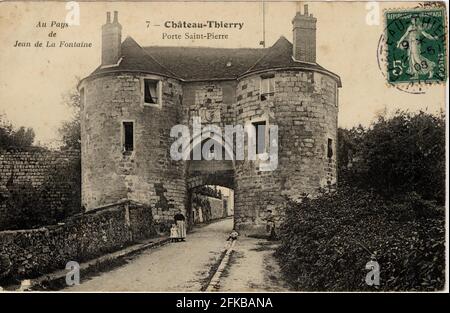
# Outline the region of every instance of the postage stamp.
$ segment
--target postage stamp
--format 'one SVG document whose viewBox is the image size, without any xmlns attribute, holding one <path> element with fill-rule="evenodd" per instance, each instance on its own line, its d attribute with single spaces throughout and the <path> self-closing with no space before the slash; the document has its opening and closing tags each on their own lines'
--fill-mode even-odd
<svg viewBox="0 0 450 313">
<path fill-rule="evenodd" d="M 385 33 L 386 47 L 386 53 L 387 79 L 389 84 L 414 83 L 419 83 L 424 82 L 429 83 L 446 81 L 447 73 L 446 29 L 445 8 L 428 9 L 389 10 L 385 12 L 386 34 Z"/>
</svg>

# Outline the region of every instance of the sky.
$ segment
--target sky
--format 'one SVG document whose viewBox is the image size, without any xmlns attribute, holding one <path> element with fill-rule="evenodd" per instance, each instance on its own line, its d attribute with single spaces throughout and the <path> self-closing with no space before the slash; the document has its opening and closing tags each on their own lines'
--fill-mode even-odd
<svg viewBox="0 0 450 313">
<path fill-rule="evenodd" d="M 101 26 L 105 21 L 105 12 L 117 10 L 122 28 L 122 40 L 131 35 L 141 46 L 180 46 L 249 47 L 258 48 L 263 36 L 262 7 L 261 2 L 134 2 L 126 3 L 80 2 L 80 24 L 63 28 L 56 24 L 50 28 L 50 22 L 64 23 L 68 12 L 65 2 L 0 2 L 0 116 L 4 115 L 15 126 L 32 127 L 35 131 L 37 144 L 52 145 L 58 142 L 59 136 L 57 131 L 62 122 L 71 119 L 71 112 L 62 100 L 63 95 L 75 88 L 78 77 L 82 78 L 90 74 L 100 63 L 101 51 Z M 338 122 L 340 127 L 351 127 L 360 124 L 367 126 L 383 111 L 392 112 L 400 109 L 414 112 L 420 110 L 435 113 L 445 109 L 445 88 L 442 84 L 429 87 L 424 95 L 410 94 L 387 85 L 386 81 L 377 64 L 377 50 L 378 42 L 384 30 L 382 14 L 385 8 L 415 7 L 415 3 L 386 2 L 374 7 L 364 2 L 304 2 L 309 4 L 309 10 L 317 19 L 317 63 L 340 76 L 342 81 L 342 87 L 339 92 L 339 111 Z M 241 30 L 218 30 L 214 32 L 228 34 L 228 40 L 207 40 L 199 41 L 162 39 L 163 33 L 184 33 L 185 30 L 171 30 L 159 25 L 171 20 L 192 22 L 208 20 L 245 23 Z M 266 44 L 270 47 L 281 35 L 292 41 L 292 22 L 297 6 L 296 2 L 270 2 L 265 5 Z M 16 41 L 33 43 L 38 40 L 45 41 L 92 42 L 92 48 L 54 48 L 14 47 Z M 39 22 L 47 22 L 47 27 L 37 27 Z M 56 34 L 55 38 L 48 37 L 51 30 Z M 372 25 L 367 24 L 368 14 Z M 148 29 L 146 21 L 150 21 Z"/>
</svg>

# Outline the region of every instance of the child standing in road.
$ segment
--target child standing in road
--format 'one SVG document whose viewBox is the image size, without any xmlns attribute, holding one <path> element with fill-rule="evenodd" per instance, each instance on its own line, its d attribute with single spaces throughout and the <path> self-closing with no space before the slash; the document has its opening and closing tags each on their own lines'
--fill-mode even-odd
<svg viewBox="0 0 450 313">
<path fill-rule="evenodd" d="M 179 236 L 178 232 L 178 228 L 177 225 L 173 224 L 172 225 L 170 230 L 170 234 L 171 242 L 179 241 L 178 240 Z"/>
</svg>

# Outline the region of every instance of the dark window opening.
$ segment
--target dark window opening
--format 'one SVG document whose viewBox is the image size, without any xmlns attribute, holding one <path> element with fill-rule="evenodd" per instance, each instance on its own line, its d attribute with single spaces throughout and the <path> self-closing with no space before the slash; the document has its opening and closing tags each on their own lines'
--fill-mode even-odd
<svg viewBox="0 0 450 313">
<path fill-rule="evenodd" d="M 145 103 L 153 104 L 157 104 L 159 103 L 158 92 L 158 81 L 148 79 L 144 79 L 144 99 Z"/>
<path fill-rule="evenodd" d="M 275 88 L 275 81 L 273 76 L 268 76 L 270 77 L 262 77 L 261 80 L 261 88 L 260 93 L 261 101 L 267 100 L 268 98 L 274 94 Z"/>
<path fill-rule="evenodd" d="M 333 154 L 333 143 L 332 139 L 329 138 L 328 140 L 327 149 L 327 154 L 328 158 L 332 158 Z"/>
<path fill-rule="evenodd" d="M 123 147 L 125 152 L 130 152 L 134 150 L 134 127 L 133 122 L 123 122 L 123 128 L 124 134 Z"/>
<path fill-rule="evenodd" d="M 264 121 L 260 121 L 262 122 L 258 122 L 252 123 L 255 128 L 256 132 L 256 152 L 257 154 L 261 154 L 265 152 L 265 142 L 266 136 L 265 132 L 266 128 L 266 122 Z"/>
</svg>

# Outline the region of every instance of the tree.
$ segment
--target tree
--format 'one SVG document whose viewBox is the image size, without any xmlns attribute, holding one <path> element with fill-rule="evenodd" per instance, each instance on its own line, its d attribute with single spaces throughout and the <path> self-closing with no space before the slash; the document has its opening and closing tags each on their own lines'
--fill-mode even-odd
<svg viewBox="0 0 450 313">
<path fill-rule="evenodd" d="M 72 119 L 72 120 L 64 122 L 62 126 L 60 127 L 59 132 L 62 137 L 63 144 L 61 149 L 75 149 L 79 150 L 81 147 L 81 131 L 80 120 L 76 118 Z"/>
<path fill-rule="evenodd" d="M 81 116 L 81 100 L 79 91 L 75 88 L 76 89 L 70 91 L 63 95 L 63 101 L 68 108 L 72 111 L 72 116 L 71 120 L 63 122 L 62 126 L 59 129 L 60 136 L 62 137 L 62 144 L 61 149 L 75 149 L 79 150 L 81 147 L 81 126 L 80 122 Z M 77 79 L 79 83 L 79 79 L 77 78 Z"/>
<path fill-rule="evenodd" d="M 25 150 L 30 149 L 33 145 L 35 134 L 33 128 L 29 128 L 21 127 L 15 130 L 10 122 L 6 120 L 4 116 L 0 115 L 0 150 Z"/>
<path fill-rule="evenodd" d="M 445 197 L 445 118 L 443 114 L 437 115 L 421 112 L 414 114 L 398 110 L 392 117 L 381 116 L 368 128 L 359 127 L 348 130 L 339 130 L 339 137 L 340 141 L 338 154 L 340 178 L 364 188 L 372 188 L 387 196 L 393 196 L 410 192 L 415 192 L 427 200 L 437 200 L 443 204 Z"/>
</svg>

